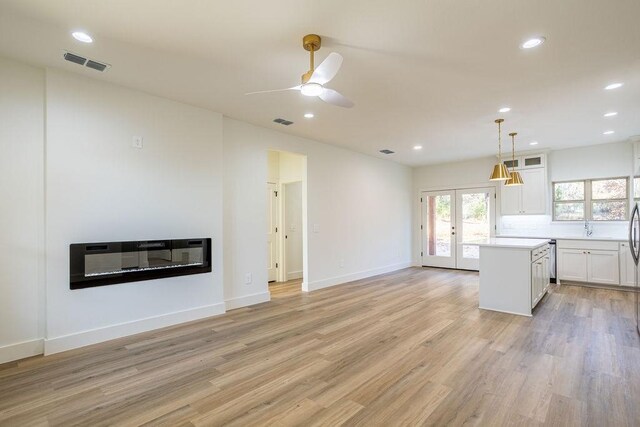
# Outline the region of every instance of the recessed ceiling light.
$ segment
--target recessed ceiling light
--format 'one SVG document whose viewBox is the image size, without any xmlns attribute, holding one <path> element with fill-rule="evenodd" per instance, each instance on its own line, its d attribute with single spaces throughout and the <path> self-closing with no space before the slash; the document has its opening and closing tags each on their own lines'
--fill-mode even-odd
<svg viewBox="0 0 640 427">
<path fill-rule="evenodd" d="M 609 112 L 604 114 L 604 117 L 612 117 L 617 115 L 619 113 L 615 112 Z"/>
<path fill-rule="evenodd" d="M 510 111 L 512 109 L 509 107 L 503 107 L 498 110 L 501 113 L 505 113 Z"/>
<path fill-rule="evenodd" d="M 612 83 L 608 85 L 603 89 L 607 90 L 611 90 L 619 88 L 624 85 L 622 84 L 624 83 Z"/>
<path fill-rule="evenodd" d="M 305 113 L 304 116 L 306 118 L 314 118 L 314 114 L 312 113 Z"/>
<path fill-rule="evenodd" d="M 612 130 L 608 130 L 608 131 L 603 132 L 603 135 L 609 135 L 614 133 L 616 132 Z"/>
<path fill-rule="evenodd" d="M 528 144 L 532 146 L 538 145 L 538 141 L 533 141 Z"/>
<path fill-rule="evenodd" d="M 423 148 L 422 145 L 414 145 L 413 148 L 415 150 L 421 150 Z"/>
<path fill-rule="evenodd" d="M 72 36 L 77 40 L 84 43 L 92 43 L 93 41 L 92 37 L 85 33 L 80 31 L 72 32 Z"/>
<path fill-rule="evenodd" d="M 521 48 L 525 49 L 529 49 L 534 48 L 544 43 L 546 39 L 544 38 L 546 37 L 535 37 L 525 41 L 525 42 L 521 44 Z"/>
</svg>

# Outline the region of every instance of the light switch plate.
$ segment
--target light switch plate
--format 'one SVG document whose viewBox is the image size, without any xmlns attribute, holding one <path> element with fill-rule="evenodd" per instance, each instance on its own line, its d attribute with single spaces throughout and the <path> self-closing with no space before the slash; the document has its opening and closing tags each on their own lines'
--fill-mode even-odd
<svg viewBox="0 0 640 427">
<path fill-rule="evenodd" d="M 142 149 L 143 147 L 143 137 L 141 136 L 133 136 L 132 139 L 132 146 L 133 148 Z"/>
</svg>

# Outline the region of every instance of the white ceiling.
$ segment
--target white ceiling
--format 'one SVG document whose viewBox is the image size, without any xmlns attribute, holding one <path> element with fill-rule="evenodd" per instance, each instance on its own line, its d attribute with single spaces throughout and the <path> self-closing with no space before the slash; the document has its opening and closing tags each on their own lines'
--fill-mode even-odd
<svg viewBox="0 0 640 427">
<path fill-rule="evenodd" d="M 238 119 L 411 165 L 418 165 L 493 155 L 496 149 L 495 117 L 505 117 L 505 132 L 519 131 L 517 150 L 531 149 L 527 142 L 538 140 L 538 148 L 560 148 L 625 140 L 640 133 L 640 0 L 406 0 L 393 2 L 386 0 L 252 0 L 215 1 L 191 0 L 1 0 L 0 5 L 0 54 L 42 65 L 53 66 L 208 108 Z M 244 92 L 289 87 L 299 84 L 300 77 L 308 68 L 308 53 L 301 48 L 301 37 L 310 32 L 324 37 L 317 63 L 333 50 L 344 55 L 343 68 L 330 84 L 357 104 L 352 110 L 333 107 L 293 91 L 245 97 Z M 62 48 L 112 64 L 112 69 L 103 74 L 62 61 Z M 518 45 L 532 35 L 545 35 L 548 41 L 539 48 L 523 51 Z M 95 38 L 90 46 L 71 39 L 70 31 L 83 28 Z M 606 92 L 603 87 L 614 80 L 626 83 L 621 89 Z M 296 122 L 288 127 L 271 123 L 277 116 Z M 619 111 L 618 117 L 605 119 L 602 115 L 609 110 Z M 397 152 L 389 157 L 377 152 L 385 147 Z M 502 115 L 496 110 L 506 104 L 514 110 Z M 312 120 L 301 117 L 307 111 L 317 114 Z M 420 153 L 411 149 L 416 143 L 425 146 Z M 607 129 L 615 129 L 615 135 L 602 136 Z"/>
</svg>

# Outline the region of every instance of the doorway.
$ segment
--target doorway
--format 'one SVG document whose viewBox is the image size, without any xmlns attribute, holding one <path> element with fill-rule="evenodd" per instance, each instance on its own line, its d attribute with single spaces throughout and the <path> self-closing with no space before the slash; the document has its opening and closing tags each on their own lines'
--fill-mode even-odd
<svg viewBox="0 0 640 427">
<path fill-rule="evenodd" d="M 480 243 L 485 241 L 495 234 L 495 213 L 496 199 L 494 187 L 476 188 L 423 192 L 421 199 L 421 238 L 422 244 L 421 257 L 423 266 L 439 267 L 456 269 L 479 270 L 479 248 L 476 243 Z"/>
<path fill-rule="evenodd" d="M 306 230 L 306 156 L 282 151 L 268 150 L 267 204 L 267 266 L 270 289 L 280 289 L 274 285 L 287 283 L 287 290 L 297 283 L 298 289 L 305 290 L 307 281 L 306 274 L 307 253 L 306 246 L 307 239 Z"/>
</svg>

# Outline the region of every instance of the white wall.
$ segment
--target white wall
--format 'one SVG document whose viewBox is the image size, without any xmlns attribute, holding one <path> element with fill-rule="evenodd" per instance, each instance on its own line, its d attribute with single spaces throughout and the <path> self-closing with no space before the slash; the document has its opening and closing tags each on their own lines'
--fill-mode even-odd
<svg viewBox="0 0 640 427">
<path fill-rule="evenodd" d="M 48 69 L 46 84 L 47 113 L 46 222 L 47 339 L 44 350 L 52 352 L 171 324 L 224 312 L 222 277 L 222 118 L 219 114 L 116 86 Z M 212 237 L 212 273 L 76 290 L 69 290 L 69 243 L 85 242 L 180 238 Z M 131 148 L 133 135 L 144 136 L 144 149 Z"/>
<path fill-rule="evenodd" d="M 411 215 L 411 168 L 313 141 L 288 135 L 225 118 L 224 123 L 225 157 L 225 293 L 226 299 L 263 298 L 267 292 L 265 232 L 266 228 L 266 201 L 264 195 L 264 185 L 267 175 L 267 151 L 271 149 L 307 155 L 307 188 L 303 188 L 303 197 L 307 197 L 307 212 L 308 264 L 303 266 L 307 282 L 306 287 L 312 290 L 404 267 L 410 263 Z M 244 278 L 247 273 L 253 274 L 253 283 L 245 286 Z"/>
<path fill-rule="evenodd" d="M 0 158 L 0 269 L 0 363 L 37 354 L 42 351 L 42 338 L 44 334 L 44 179 L 44 74 L 43 70 L 0 58 L 0 146 L 2 150 Z"/>
<path fill-rule="evenodd" d="M 409 167 L 225 118 L 219 114 L 54 69 L 43 70 L 0 59 L 0 119 L 0 139 L 3 149 L 0 190 L 4 203 L 0 216 L 0 236 L 4 242 L 0 268 L 0 363 L 41 352 L 51 353 L 220 313 L 227 309 L 268 300 L 265 239 L 266 211 L 267 149 L 303 153 L 307 161 L 295 164 L 289 161 L 298 156 L 283 154 L 280 182 L 299 181 L 303 176 L 302 197 L 308 212 L 303 212 L 303 230 L 309 255 L 303 260 L 307 291 L 406 267 L 410 261 L 412 172 Z M 69 286 L 69 244 L 79 242 L 174 238 L 213 237 L 213 273 L 70 291 Z M 144 137 L 144 149 L 131 147 L 133 135 Z M 245 273 L 253 273 L 252 283 L 245 285 Z"/>
</svg>

